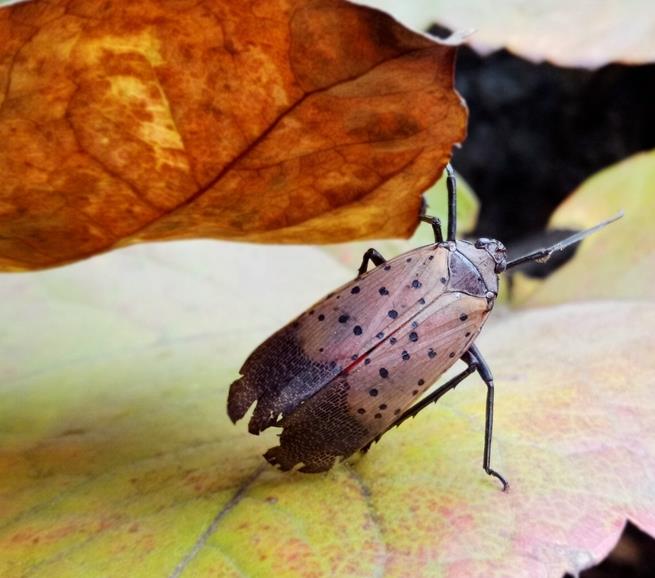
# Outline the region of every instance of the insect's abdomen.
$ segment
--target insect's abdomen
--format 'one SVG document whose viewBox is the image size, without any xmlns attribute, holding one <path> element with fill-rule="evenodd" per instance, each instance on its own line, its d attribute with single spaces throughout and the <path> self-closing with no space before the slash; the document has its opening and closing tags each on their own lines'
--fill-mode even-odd
<svg viewBox="0 0 655 578">
<path fill-rule="evenodd" d="M 466 351 L 479 332 L 489 312 L 487 299 L 455 291 L 446 290 L 366 355 L 361 357 L 331 382 L 282 421 L 283 430 L 279 446 L 268 451 L 265 458 L 285 470 L 302 463 L 301 471 L 314 472 L 329 469 L 337 458 L 349 456 L 387 429 L 424 391 Z"/>
</svg>

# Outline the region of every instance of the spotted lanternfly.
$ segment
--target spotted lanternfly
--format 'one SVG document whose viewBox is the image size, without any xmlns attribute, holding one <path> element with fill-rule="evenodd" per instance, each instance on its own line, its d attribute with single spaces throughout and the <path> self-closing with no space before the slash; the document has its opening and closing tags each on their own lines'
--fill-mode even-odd
<svg viewBox="0 0 655 578">
<path fill-rule="evenodd" d="M 387 262 L 374 248 L 365 252 L 357 278 L 332 293 L 262 343 L 245 362 L 240 372 L 242 376 L 229 387 L 228 414 L 234 422 L 242 418 L 253 403 L 257 402 L 248 429 L 254 435 L 271 426 L 281 427 L 280 445 L 267 451 L 264 458 L 285 471 L 300 465 L 300 472 L 321 472 L 360 449 L 364 451 L 392 427 L 397 426 L 443 396 L 475 371 L 487 385 L 486 418 L 483 469 L 507 487 L 507 481 L 490 466 L 494 394 L 494 383 L 490 369 L 474 343 L 496 301 L 499 273 L 528 261 L 544 262 L 552 255 L 619 218 L 622 214 L 551 246 L 508 262 L 502 242 L 482 238 L 473 243 L 456 239 L 456 190 L 454 173 L 448 165 L 448 235 L 444 242 L 439 219 L 424 216 L 420 219 L 432 225 L 436 243 L 412 250 Z M 444 384 L 417 401 L 441 375 L 460 358 L 468 367 Z M 367 272 L 370 260 L 377 266 Z"/>
</svg>

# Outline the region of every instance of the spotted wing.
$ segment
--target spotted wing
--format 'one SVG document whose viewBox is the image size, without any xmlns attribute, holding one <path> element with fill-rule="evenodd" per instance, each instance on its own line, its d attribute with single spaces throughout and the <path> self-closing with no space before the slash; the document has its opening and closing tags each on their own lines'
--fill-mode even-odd
<svg viewBox="0 0 655 578">
<path fill-rule="evenodd" d="M 299 464 L 304 464 L 300 471 L 315 472 L 329 469 L 337 458 L 347 457 L 382 433 L 432 385 L 468 348 L 478 334 L 489 312 L 487 299 L 449 290 L 441 294 L 409 320 L 389 335 L 386 339 L 282 421 L 283 431 L 280 437 L 280 445 L 268 451 L 265 458 L 284 469 L 289 469 Z"/>
<path fill-rule="evenodd" d="M 256 433 L 279 422 L 280 416 L 288 416 L 304 401 L 313 396 L 339 375 L 377 348 L 389 335 L 405 325 L 424 308 L 444 293 L 449 277 L 448 267 L 449 251 L 445 246 L 429 245 L 402 255 L 372 270 L 334 292 L 261 344 L 247 360 L 241 370 L 242 377 L 231 385 L 228 401 L 228 413 L 233 421 L 239 420 L 253 403 L 258 402 L 248 427 L 251 432 Z"/>
</svg>

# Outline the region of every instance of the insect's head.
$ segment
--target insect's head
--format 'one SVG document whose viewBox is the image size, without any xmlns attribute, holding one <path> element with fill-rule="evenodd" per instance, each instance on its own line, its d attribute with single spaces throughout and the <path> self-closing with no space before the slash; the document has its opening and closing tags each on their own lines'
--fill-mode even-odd
<svg viewBox="0 0 655 578">
<path fill-rule="evenodd" d="M 499 241 L 493 239 L 481 238 L 474 243 L 476 248 L 485 250 L 495 262 L 495 272 L 498 274 L 506 270 L 507 264 L 507 251 L 504 245 Z"/>
</svg>

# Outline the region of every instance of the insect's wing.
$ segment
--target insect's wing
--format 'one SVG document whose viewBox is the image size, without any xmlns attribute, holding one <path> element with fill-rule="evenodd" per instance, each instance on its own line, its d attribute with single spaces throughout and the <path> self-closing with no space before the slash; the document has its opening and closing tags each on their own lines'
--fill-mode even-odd
<svg viewBox="0 0 655 578">
<path fill-rule="evenodd" d="M 228 413 L 233 421 L 239 420 L 256 400 L 257 404 L 249 424 L 249 431 L 256 433 L 277 423 L 281 415 L 289 415 L 300 403 L 314 395 L 343 371 L 384 341 L 385 337 L 400 327 L 419 311 L 443 293 L 448 282 L 448 251 L 445 247 L 426 246 L 398 257 L 345 285 L 276 333 L 254 351 L 241 369 L 242 377 L 232 384 L 228 399 Z"/>
<path fill-rule="evenodd" d="M 286 470 L 303 463 L 301 471 L 314 472 L 330 469 L 336 459 L 346 457 L 361 448 L 392 425 L 399 417 L 442 373 L 455 363 L 468 348 L 479 332 L 489 312 L 487 299 L 449 290 L 441 294 L 365 356 L 282 420 L 283 431 L 280 437 L 280 445 L 268 451 L 265 458 Z"/>
</svg>

